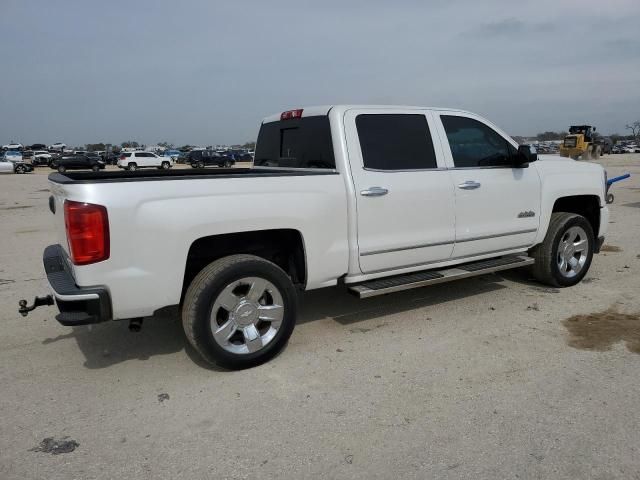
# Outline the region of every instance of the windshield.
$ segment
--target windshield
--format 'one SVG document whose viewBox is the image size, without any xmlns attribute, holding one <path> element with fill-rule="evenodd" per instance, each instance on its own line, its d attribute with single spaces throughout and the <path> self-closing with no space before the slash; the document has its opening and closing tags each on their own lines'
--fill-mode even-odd
<svg viewBox="0 0 640 480">
<path fill-rule="evenodd" d="M 312 116 L 266 123 L 261 126 L 257 141 L 254 165 L 261 166 L 295 168 L 335 168 L 335 162 L 331 136 L 329 120 L 327 116 Z"/>
</svg>

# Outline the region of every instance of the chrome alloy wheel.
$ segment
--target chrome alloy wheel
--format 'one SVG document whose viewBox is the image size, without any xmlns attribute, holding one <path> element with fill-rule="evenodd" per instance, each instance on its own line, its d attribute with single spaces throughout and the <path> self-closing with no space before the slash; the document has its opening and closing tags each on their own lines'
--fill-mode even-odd
<svg viewBox="0 0 640 480">
<path fill-rule="evenodd" d="M 584 266 L 587 259 L 590 247 L 588 238 L 584 229 L 579 226 L 573 226 L 564 233 L 559 243 L 557 251 L 557 263 L 560 274 L 567 278 L 572 278 L 579 274 Z"/>
<path fill-rule="evenodd" d="M 247 354 L 255 352 L 261 349 L 271 342 L 280 328 L 284 315 L 284 304 L 281 292 L 270 282 L 260 277 L 247 277 L 233 282 L 225 287 L 217 297 L 212 308 L 210 321 L 212 333 L 217 344 L 228 352 L 239 354 Z"/>
</svg>

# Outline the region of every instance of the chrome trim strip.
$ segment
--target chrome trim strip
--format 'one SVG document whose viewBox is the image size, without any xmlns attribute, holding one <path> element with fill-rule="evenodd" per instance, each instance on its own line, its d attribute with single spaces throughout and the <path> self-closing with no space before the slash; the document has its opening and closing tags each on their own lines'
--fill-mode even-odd
<svg viewBox="0 0 640 480">
<path fill-rule="evenodd" d="M 64 301 L 81 301 L 88 300 L 99 299 L 99 295 L 95 293 L 83 294 L 72 294 L 70 295 L 60 294 L 55 291 L 52 288 L 54 296 L 59 300 Z"/>
<path fill-rule="evenodd" d="M 412 246 L 364 252 L 359 254 L 359 256 L 367 256 L 379 254 L 390 253 L 415 249 L 423 248 L 446 245 L 457 243 L 462 243 L 479 240 L 495 238 L 506 236 L 537 232 L 537 229 L 528 229 L 524 230 L 499 234 L 482 236 L 465 239 L 462 240 L 437 242 L 428 244 L 423 244 Z M 484 254 L 476 254 L 473 256 L 483 255 Z M 519 247 L 514 247 L 507 250 L 515 248 L 521 248 Z M 489 254 L 494 252 L 485 252 Z M 458 258 L 465 258 L 463 257 L 455 257 Z M 504 251 L 505 249 L 500 250 Z"/>
<path fill-rule="evenodd" d="M 522 234 L 537 232 L 537 229 L 526 229 L 528 230 L 523 230 L 498 234 L 488 235 L 459 240 L 457 238 L 456 243 L 463 243 L 473 241 L 486 239 L 497 238 L 507 236 Z"/>
<path fill-rule="evenodd" d="M 362 274 L 367 275 L 391 271 L 398 271 L 416 267 L 425 266 L 468 258 L 486 256 L 484 255 L 498 254 L 504 252 L 510 252 L 522 249 L 526 249 L 530 247 L 528 243 L 527 245 L 516 246 L 505 249 L 484 252 L 479 254 L 477 253 L 461 256 L 443 259 L 422 263 L 411 264 L 398 267 L 367 271 Z M 453 268 L 454 266 L 449 267 L 443 267 L 446 268 Z"/>
<path fill-rule="evenodd" d="M 408 172 L 425 172 L 434 171 L 446 171 L 450 169 L 443 167 L 430 168 L 418 169 L 376 169 L 363 167 L 363 170 L 367 171 L 385 173 Z"/>
<path fill-rule="evenodd" d="M 390 253 L 409 250 L 423 248 L 438 246 L 446 245 L 450 245 L 454 243 L 454 241 L 445 241 L 441 242 L 404 247 L 396 248 L 360 253 L 360 256 L 367 256 L 386 253 Z"/>
</svg>

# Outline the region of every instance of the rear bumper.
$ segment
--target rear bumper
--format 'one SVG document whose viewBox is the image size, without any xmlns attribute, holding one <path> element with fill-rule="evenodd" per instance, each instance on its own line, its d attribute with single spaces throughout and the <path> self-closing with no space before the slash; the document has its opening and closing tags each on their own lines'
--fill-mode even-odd
<svg viewBox="0 0 640 480">
<path fill-rule="evenodd" d="M 84 325 L 103 322 L 112 319 L 112 312 L 110 296 L 108 290 L 103 287 L 78 287 L 68 267 L 63 249 L 60 245 L 51 245 L 45 248 L 43 255 L 43 261 L 47 278 L 52 288 L 55 299 L 60 312 L 56 317 L 57 321 L 65 326 Z"/>
</svg>

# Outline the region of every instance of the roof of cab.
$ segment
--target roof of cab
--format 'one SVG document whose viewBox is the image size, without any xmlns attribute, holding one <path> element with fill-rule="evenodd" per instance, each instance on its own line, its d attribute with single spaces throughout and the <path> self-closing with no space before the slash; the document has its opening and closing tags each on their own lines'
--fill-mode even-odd
<svg viewBox="0 0 640 480">
<path fill-rule="evenodd" d="M 366 108 L 371 109 L 409 109 L 432 110 L 444 110 L 462 113 L 472 113 L 463 110 L 457 109 L 438 107 L 413 106 L 401 105 L 360 105 L 356 104 L 350 105 L 346 104 L 344 105 L 332 105 L 312 106 L 292 108 L 291 110 L 303 109 L 301 117 L 320 116 L 327 115 L 333 109 L 337 109 L 343 112 L 352 109 L 362 109 Z M 264 118 L 262 123 L 268 123 L 282 120 L 281 119 L 282 111 Z"/>
</svg>

